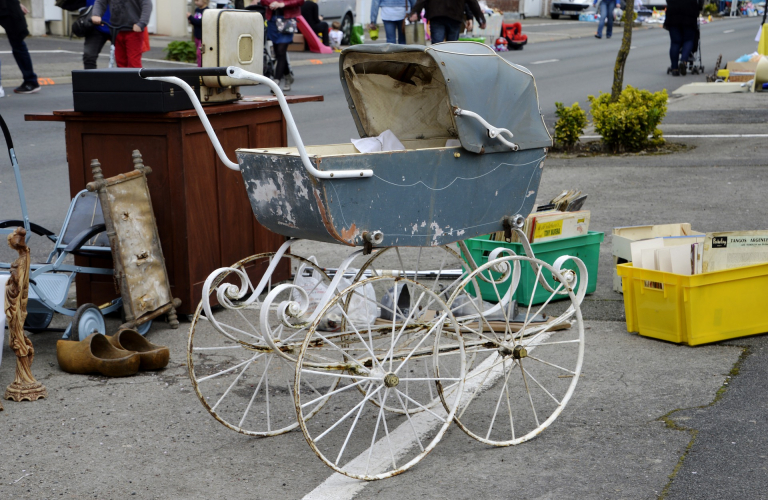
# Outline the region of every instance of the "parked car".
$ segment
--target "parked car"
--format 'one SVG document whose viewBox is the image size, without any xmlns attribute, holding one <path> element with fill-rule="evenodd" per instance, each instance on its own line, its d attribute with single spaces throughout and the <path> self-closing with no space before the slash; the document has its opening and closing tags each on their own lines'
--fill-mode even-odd
<svg viewBox="0 0 768 500">
<path fill-rule="evenodd" d="M 552 19 L 559 19 L 561 15 L 565 16 L 569 16 L 573 19 L 578 20 L 580 14 L 590 8 L 592 4 L 592 0 L 554 0 L 551 6 L 550 15 Z"/>
<path fill-rule="evenodd" d="M 317 0 L 319 10 L 319 14 L 329 25 L 334 21 L 339 21 L 341 25 L 341 30 L 343 33 L 342 45 L 349 45 L 351 32 L 355 17 L 355 2 L 348 0 Z"/>
</svg>

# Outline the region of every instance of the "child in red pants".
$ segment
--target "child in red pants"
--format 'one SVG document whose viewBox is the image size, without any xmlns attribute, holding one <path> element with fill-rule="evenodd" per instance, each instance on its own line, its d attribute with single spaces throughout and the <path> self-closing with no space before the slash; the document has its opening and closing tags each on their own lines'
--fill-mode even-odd
<svg viewBox="0 0 768 500">
<path fill-rule="evenodd" d="M 142 67 L 141 57 L 144 44 L 144 30 L 147 26 L 152 9 L 152 0 L 96 0 L 93 10 L 92 22 L 97 25 L 102 24 L 101 16 L 109 5 L 111 12 L 111 25 L 122 28 L 117 34 L 115 42 L 115 56 L 118 67 L 131 67 L 138 68 Z"/>
</svg>

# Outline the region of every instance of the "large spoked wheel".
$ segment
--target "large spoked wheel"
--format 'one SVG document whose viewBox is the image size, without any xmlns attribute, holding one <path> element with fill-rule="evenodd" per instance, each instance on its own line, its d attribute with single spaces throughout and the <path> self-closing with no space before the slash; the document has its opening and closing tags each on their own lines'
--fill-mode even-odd
<svg viewBox="0 0 768 500">
<path fill-rule="evenodd" d="M 229 307 L 217 305 L 211 307 L 212 318 L 207 314 L 201 300 L 192 320 L 187 351 L 189 375 L 199 399 L 214 418 L 230 429 L 247 435 L 260 436 L 271 436 L 285 433 L 297 427 L 293 396 L 294 359 L 308 330 L 308 322 L 299 318 L 297 325 L 287 326 L 279 321 L 278 314 L 281 303 L 291 302 L 296 298 L 292 286 L 271 295 L 272 300 L 265 305 L 264 300 L 268 292 L 277 288 L 282 284 L 269 278 L 261 296 L 251 304 L 245 305 L 256 283 L 248 287 L 248 293 L 236 300 L 231 298 L 239 288 L 240 277 L 235 270 L 266 270 L 273 261 L 274 253 L 251 256 L 221 272 L 211 284 L 209 294 L 202 299 L 212 304 L 218 303 L 219 292 L 225 294 L 224 301 L 229 300 Z M 313 276 L 320 283 L 328 284 L 329 280 L 323 271 L 308 260 L 292 255 L 283 255 L 277 269 L 285 273 L 288 265 L 291 276 L 301 273 Z M 303 380 L 302 387 L 319 396 L 335 388 L 337 380 L 326 377 L 316 385 L 310 380 Z M 267 342 L 260 323 L 260 313 L 266 307 L 269 318 L 268 332 L 274 345 L 282 351 L 279 355 Z M 320 409 L 326 399 L 320 399 L 307 409 L 308 418 Z M 284 283 L 293 283 L 288 276 Z"/>
<path fill-rule="evenodd" d="M 538 435 L 558 417 L 570 399 L 581 372 L 584 348 L 584 331 L 579 301 L 573 291 L 576 285 L 576 273 L 567 269 L 561 273 L 542 261 L 520 256 L 499 258 L 482 266 L 474 273 L 490 277 L 489 270 L 511 271 L 513 266 L 538 264 L 537 282 L 533 294 L 543 286 L 538 281 L 545 273 L 551 273 L 557 285 L 543 303 L 514 309 L 512 301 L 494 315 L 502 314 L 502 321 L 489 321 L 487 312 L 476 309 L 476 315 L 459 317 L 468 355 L 476 355 L 474 368 L 468 371 L 460 405 L 455 417 L 456 423 L 470 436 L 488 445 L 503 446 L 520 444 Z M 501 296 L 497 283 L 491 280 L 497 295 Z M 563 312 L 551 315 L 547 314 L 547 308 Z M 578 277 L 586 281 L 586 274 Z"/>
<path fill-rule="evenodd" d="M 420 284 L 439 295 L 444 301 L 455 294 L 452 312 L 457 317 L 471 301 L 477 302 L 480 292 L 477 281 L 473 278 L 467 279 L 471 273 L 471 268 L 456 251 L 447 246 L 440 247 L 390 247 L 376 250 L 362 266 L 354 279 L 355 282 L 374 276 L 405 277 Z M 387 324 L 394 296 L 394 287 L 385 290 L 379 283 L 378 301 L 376 305 L 382 312 L 382 317 L 377 320 L 377 324 Z M 404 293 L 397 293 L 397 302 L 405 309 L 411 298 L 406 288 Z M 404 413 L 403 407 L 389 404 L 385 410 L 396 413 Z M 414 407 L 406 407 L 409 414 L 417 413 L 424 410 L 424 406 Z M 471 368 L 475 355 L 470 355 L 467 360 L 467 372 Z M 451 391 L 457 387 L 456 382 L 444 386 L 444 391 Z M 344 309 L 349 311 L 352 294 L 348 294 Z M 402 327 L 402 318 L 395 323 Z M 432 403 L 439 404 L 439 399 L 435 398 Z M 374 398 L 373 404 L 379 404 Z M 342 322 L 342 329 L 347 325 Z M 461 286 L 466 279 L 466 285 Z"/>
<path fill-rule="evenodd" d="M 433 449 L 448 428 L 457 408 L 464 381 L 466 362 L 463 340 L 454 316 L 439 294 L 422 284 L 404 278 L 374 277 L 356 283 L 345 289 L 326 306 L 323 315 L 334 309 L 341 310 L 345 320 L 342 331 L 327 334 L 316 330 L 317 320 L 304 340 L 297 361 L 294 393 L 299 424 L 313 451 L 331 468 L 350 477 L 365 480 L 381 479 L 401 473 L 416 464 Z M 394 289 L 393 305 L 375 301 L 380 316 L 389 317 L 383 321 L 373 321 L 365 315 L 344 310 L 351 295 L 370 297 L 366 287 L 373 286 L 377 296 Z M 301 386 L 306 377 L 340 378 L 339 387 L 326 394 L 331 399 L 322 412 L 309 421 L 308 413 L 319 397 Z M 444 391 L 445 408 L 439 404 L 440 389 L 453 387 Z M 401 294 L 407 294 L 408 301 L 397 301 Z"/>
</svg>

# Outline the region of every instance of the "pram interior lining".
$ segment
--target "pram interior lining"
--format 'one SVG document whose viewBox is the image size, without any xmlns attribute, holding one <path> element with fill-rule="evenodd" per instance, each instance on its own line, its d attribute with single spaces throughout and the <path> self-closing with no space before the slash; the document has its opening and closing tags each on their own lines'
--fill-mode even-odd
<svg viewBox="0 0 768 500">
<path fill-rule="evenodd" d="M 434 58 L 423 52 L 402 52 L 385 54 L 351 53 L 344 58 L 343 74 L 363 128 L 368 136 L 377 136 L 389 128 L 399 140 L 441 138 L 457 138 L 458 134 L 452 111 L 445 80 Z"/>
<path fill-rule="evenodd" d="M 346 144 L 333 144 L 327 145 L 305 146 L 305 150 L 309 156 L 324 157 L 358 155 L 368 155 L 397 153 L 397 151 L 391 152 L 390 151 L 370 153 L 360 153 L 352 143 Z M 446 142 L 451 137 L 441 137 L 443 138 L 405 140 L 401 141 L 407 151 L 431 149 L 460 149 L 460 146 L 445 147 Z M 240 152 L 281 155 L 298 156 L 298 150 L 294 147 L 283 147 L 279 148 L 259 149 L 241 149 Z"/>
</svg>

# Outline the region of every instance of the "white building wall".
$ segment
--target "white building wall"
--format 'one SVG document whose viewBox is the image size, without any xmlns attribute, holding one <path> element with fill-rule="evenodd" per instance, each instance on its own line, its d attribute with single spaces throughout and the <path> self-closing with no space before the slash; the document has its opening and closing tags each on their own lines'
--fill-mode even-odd
<svg viewBox="0 0 768 500">
<path fill-rule="evenodd" d="M 55 6 L 55 0 L 21 0 L 22 4 L 26 6 L 31 12 L 26 16 L 31 36 L 45 36 L 47 29 L 52 35 L 68 36 L 71 22 L 76 14 L 65 11 Z M 188 25 L 184 15 L 191 9 L 189 0 L 153 0 L 153 10 L 148 27 L 150 33 L 182 38 L 189 36 Z M 4 32 L 0 27 L 0 33 Z"/>
</svg>

